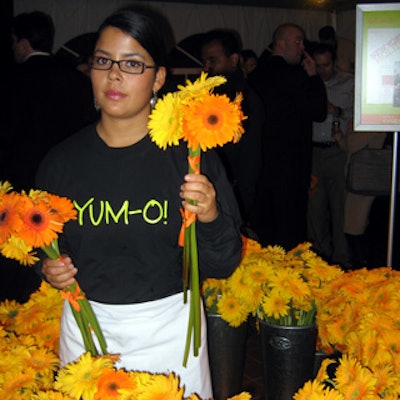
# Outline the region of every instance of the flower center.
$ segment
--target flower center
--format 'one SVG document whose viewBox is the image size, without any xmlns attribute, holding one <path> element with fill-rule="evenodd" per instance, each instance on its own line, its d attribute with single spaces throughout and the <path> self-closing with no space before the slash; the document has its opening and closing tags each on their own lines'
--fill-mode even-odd
<svg viewBox="0 0 400 400">
<path fill-rule="evenodd" d="M 214 125 L 218 123 L 218 117 L 214 114 L 212 114 L 208 116 L 207 120 L 210 125 Z"/>
<path fill-rule="evenodd" d="M 7 211 L 5 209 L 0 215 L 0 223 L 5 221 L 7 215 Z"/>
<path fill-rule="evenodd" d="M 35 224 L 41 224 L 43 221 L 42 215 L 38 213 L 34 213 L 32 216 L 31 221 Z"/>
</svg>

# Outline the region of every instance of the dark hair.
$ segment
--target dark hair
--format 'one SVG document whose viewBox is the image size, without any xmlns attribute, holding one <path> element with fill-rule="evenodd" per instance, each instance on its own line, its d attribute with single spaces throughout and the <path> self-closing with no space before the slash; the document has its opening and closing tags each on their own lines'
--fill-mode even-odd
<svg viewBox="0 0 400 400">
<path fill-rule="evenodd" d="M 240 52 L 243 62 L 247 61 L 248 59 L 253 58 L 257 60 L 258 58 L 257 54 L 253 50 L 249 49 L 245 49 Z"/>
<path fill-rule="evenodd" d="M 157 66 L 166 66 L 167 62 L 167 52 L 163 37 L 156 21 L 156 16 L 150 11 L 127 9 L 123 9 L 106 18 L 99 28 L 98 33 L 99 35 L 106 27 L 115 27 L 128 34 L 138 42 L 151 56 Z"/>
<path fill-rule="evenodd" d="M 16 36 L 17 40 L 25 39 L 28 40 L 32 48 L 37 51 L 51 52 L 54 44 L 55 28 L 53 21 L 50 15 L 40 11 L 34 11 L 29 13 L 22 13 L 14 17 L 11 24 L 11 32 Z"/>
<path fill-rule="evenodd" d="M 320 41 L 335 41 L 336 39 L 336 35 L 335 31 L 333 27 L 329 25 L 326 25 L 319 30 L 318 36 Z"/>
<path fill-rule="evenodd" d="M 320 55 L 328 52 L 329 53 L 331 54 L 332 60 L 333 61 L 337 60 L 336 59 L 336 51 L 334 46 L 328 43 L 315 43 L 312 49 L 312 55 L 318 54 Z"/>
<path fill-rule="evenodd" d="M 236 31 L 227 29 L 215 29 L 205 33 L 202 43 L 202 47 L 203 46 L 215 40 L 220 42 L 226 56 L 230 57 L 229 56 L 236 53 L 239 54 L 241 50 L 241 42 L 240 35 Z"/>
</svg>

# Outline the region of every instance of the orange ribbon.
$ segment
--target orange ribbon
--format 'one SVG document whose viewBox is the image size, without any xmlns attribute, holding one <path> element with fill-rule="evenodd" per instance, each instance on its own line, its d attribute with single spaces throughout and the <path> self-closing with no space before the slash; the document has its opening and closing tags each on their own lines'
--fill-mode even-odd
<svg viewBox="0 0 400 400">
<path fill-rule="evenodd" d="M 178 243 L 182 248 L 184 245 L 184 235 L 185 229 L 191 225 L 192 223 L 196 221 L 196 214 L 192 212 L 182 208 L 180 210 L 182 216 L 182 220 L 183 220 L 179 235 Z"/>
<path fill-rule="evenodd" d="M 190 167 L 194 174 L 200 174 L 200 167 L 199 169 L 200 161 L 200 155 L 194 156 L 190 156 L 189 154 L 188 159 L 189 167 Z"/>
<path fill-rule="evenodd" d="M 85 295 L 81 290 L 77 282 L 76 281 L 76 286 L 74 292 L 64 290 L 60 292 L 62 298 L 63 298 L 68 301 L 71 306 L 78 312 L 82 311 L 80 305 L 78 301 L 84 299 Z"/>
</svg>

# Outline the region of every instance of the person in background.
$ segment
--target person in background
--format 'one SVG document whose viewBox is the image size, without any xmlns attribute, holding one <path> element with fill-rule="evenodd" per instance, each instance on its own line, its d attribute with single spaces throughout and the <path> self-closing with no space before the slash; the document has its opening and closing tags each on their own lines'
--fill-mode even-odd
<svg viewBox="0 0 400 400">
<path fill-rule="evenodd" d="M 312 152 L 312 121 L 323 122 L 327 114 L 327 102 L 325 85 L 317 73 L 315 61 L 304 49 L 305 34 L 302 28 L 295 24 L 285 23 L 274 31 L 272 55 L 255 72 L 251 79 L 264 102 L 265 118 L 262 149 L 263 165 L 258 187 L 255 206 L 251 221 L 262 245 L 282 245 L 287 251 L 306 239 L 306 222 L 308 191 L 310 180 Z"/>
<path fill-rule="evenodd" d="M 354 76 L 339 70 L 335 67 L 335 49 L 332 45 L 320 43 L 314 46 L 312 55 L 316 63 L 318 73 L 324 82 L 326 88 L 328 99 L 327 118 L 322 122 L 313 122 L 312 185 L 310 189 L 308 202 L 307 223 L 308 239 L 312 243 L 316 252 L 325 260 L 333 264 L 338 264 L 346 268 L 350 265 L 350 260 L 346 238 L 344 232 L 345 177 L 344 173 L 346 161 L 346 151 L 337 144 L 341 139 L 348 123 L 352 119 L 353 113 L 354 89 Z"/>
<path fill-rule="evenodd" d="M 162 32 L 156 22 L 158 14 L 146 9 L 121 9 L 105 19 L 100 26 L 91 66 L 91 79 L 95 98 L 100 108 L 101 119 L 68 138 L 51 150 L 41 164 L 36 179 L 38 188 L 73 199 L 81 211 L 78 220 L 69 222 L 60 238 L 60 250 L 64 255 L 61 260 L 43 259 L 40 271 L 48 282 L 58 289 L 63 289 L 76 279 L 90 302 L 105 336 L 109 354 L 120 354 L 119 368 L 160 373 L 175 372 L 187 396 L 193 392 L 205 399 L 212 398 L 212 392 L 207 351 L 206 324 L 203 307 L 201 307 L 202 343 L 197 358 L 190 352 L 186 368 L 182 366 L 189 313 L 189 302 L 184 303 L 182 276 L 182 249 L 177 242 L 182 223 L 181 206 L 197 215 L 196 232 L 198 245 L 200 278 L 227 278 L 240 262 L 242 247 L 239 210 L 230 184 L 217 154 L 212 149 L 202 154 L 202 174 L 187 174 L 187 143 L 160 149 L 151 139 L 147 131 L 152 99 L 165 83 L 167 55 Z M 62 365 L 77 359 L 85 350 L 78 327 L 67 303 L 63 310 L 60 335 L 60 357 Z M 116 215 L 125 204 L 130 209 L 126 218 L 108 220 L 100 211 L 103 204 Z M 158 223 L 159 208 L 147 205 L 157 203 L 167 208 Z"/>
<path fill-rule="evenodd" d="M 345 200 L 344 217 L 344 231 L 349 245 L 351 260 L 351 268 L 354 269 L 365 267 L 371 267 L 369 258 L 370 252 L 368 245 L 369 242 L 366 237 L 366 232 L 368 227 L 370 211 L 375 199 L 375 196 L 357 194 L 347 191 Z M 354 132 L 353 121 L 350 121 L 347 126 L 347 132 L 344 140 L 343 145 L 347 152 L 348 156 L 366 147 L 375 148 L 383 148 L 387 136 L 387 132 Z"/>
<path fill-rule="evenodd" d="M 34 186 L 34 176 L 40 161 L 50 147 L 89 122 L 95 117 L 90 82 L 79 73 L 63 69 L 54 59 L 52 53 L 55 31 L 53 20 L 49 15 L 40 11 L 18 14 L 11 21 L 10 41 L 14 64 L 3 83 L 3 90 L 6 95 L 6 100 L 3 105 L 3 109 L 0 133 L 1 148 L 0 153 L 0 181 L 9 181 L 15 189 L 29 191 Z M 33 270 L 23 267 L 13 260 L 0 257 L 3 272 L 0 293 L 0 299 L 13 299 L 24 303 L 40 284 L 40 280 Z"/>
<path fill-rule="evenodd" d="M 245 132 L 238 143 L 229 143 L 217 149 L 226 168 L 228 176 L 234 189 L 241 211 L 243 219 L 243 233 L 253 235 L 252 231 L 249 225 L 249 217 L 254 206 L 256 191 L 256 186 L 261 170 L 261 142 L 264 119 L 264 111 L 262 101 L 256 92 L 248 83 L 240 67 L 240 39 L 234 31 L 222 29 L 217 29 L 207 32 L 204 36 L 201 52 L 203 63 L 203 68 L 210 76 L 222 75 L 228 79 L 226 83 L 214 89 L 214 93 L 225 94 L 232 100 L 241 92 L 243 96 L 242 107 L 244 115 L 248 117 L 243 123 Z"/>
<path fill-rule="evenodd" d="M 245 49 L 240 52 L 241 60 L 240 64 L 245 77 L 246 77 L 250 74 L 256 69 L 258 61 L 258 59 L 257 55 L 253 50 L 249 49 Z"/>
<path fill-rule="evenodd" d="M 52 52 L 54 42 L 55 28 L 52 18 L 47 14 L 40 11 L 35 11 L 28 13 L 23 13 L 14 17 L 11 24 L 11 34 L 13 55 L 16 63 L 12 73 L 5 82 L 7 97 L 6 108 L 1 133 L 2 145 L 7 150 L 4 168 L 1 172 L 1 178 L 9 180 L 16 189 L 29 190 L 34 183 L 34 176 L 40 161 L 51 147 L 68 136 L 97 118 L 93 104 L 93 99 L 90 81 L 76 70 L 66 68 L 56 61 Z"/>
<path fill-rule="evenodd" d="M 337 55 L 336 60 L 336 67 L 341 71 L 349 73 L 354 74 L 355 60 L 355 44 L 350 40 L 340 36 L 336 35 L 335 29 L 330 25 L 326 25 L 319 30 L 318 35 L 319 41 L 322 43 L 326 43 L 334 46 Z"/>
</svg>

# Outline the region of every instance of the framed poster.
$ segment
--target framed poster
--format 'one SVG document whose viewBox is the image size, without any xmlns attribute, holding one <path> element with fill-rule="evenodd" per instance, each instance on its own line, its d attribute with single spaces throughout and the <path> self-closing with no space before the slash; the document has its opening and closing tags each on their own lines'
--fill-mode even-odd
<svg viewBox="0 0 400 400">
<path fill-rule="evenodd" d="M 355 89 L 354 130 L 359 131 L 371 131 L 394 132 L 400 130 L 400 3 L 387 3 L 383 4 L 356 4 L 356 49 L 355 72 Z"/>
</svg>

